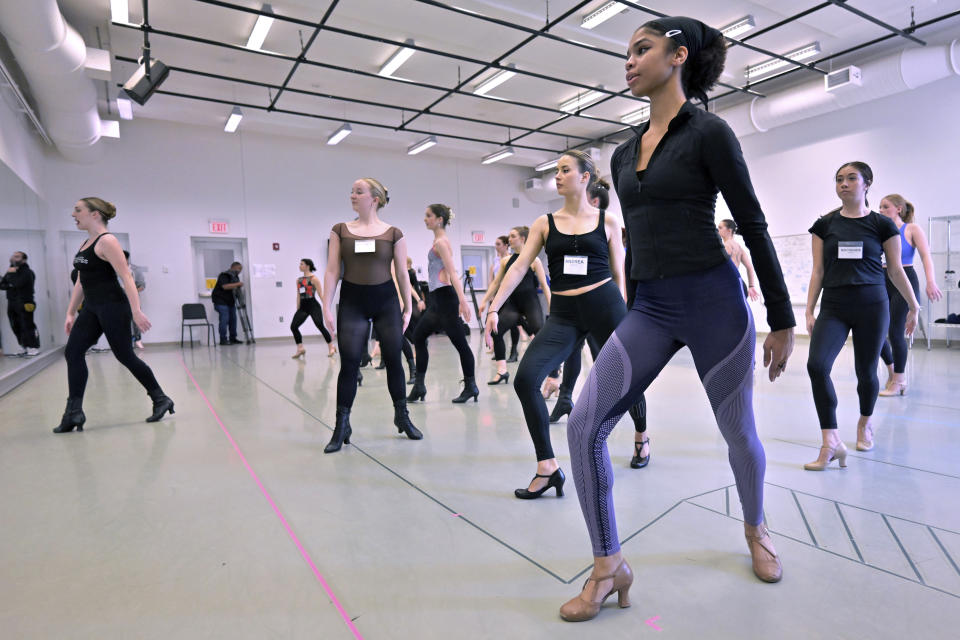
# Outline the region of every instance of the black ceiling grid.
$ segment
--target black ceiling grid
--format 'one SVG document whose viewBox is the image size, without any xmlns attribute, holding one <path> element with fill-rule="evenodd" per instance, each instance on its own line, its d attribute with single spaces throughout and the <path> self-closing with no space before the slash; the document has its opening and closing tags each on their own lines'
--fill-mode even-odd
<svg viewBox="0 0 960 640">
<path fill-rule="evenodd" d="M 471 12 L 438 0 L 413 0 L 418 3 L 524 33 L 526 37 L 506 52 L 489 61 L 348 29 L 331 26 L 328 21 L 341 0 L 330 0 L 321 20 L 317 22 L 271 13 L 272 18 L 310 29 L 311 35 L 307 43 L 301 41 L 300 54 L 295 56 L 251 49 L 231 43 L 154 28 L 118 23 L 113 25 L 206 45 L 272 57 L 294 63 L 281 83 L 269 83 L 211 73 L 198 69 L 174 68 L 178 71 L 204 77 L 266 88 L 269 93 L 269 105 L 238 105 L 246 108 L 342 122 L 500 146 L 510 145 L 525 149 L 558 153 L 563 150 L 519 144 L 526 137 L 537 134 L 568 138 L 582 146 L 597 144 L 630 130 L 617 120 L 589 115 L 588 111 L 617 98 L 647 102 L 629 95 L 628 90 L 611 91 L 527 69 L 509 68 L 518 74 L 581 89 L 596 90 L 606 95 L 600 100 L 571 114 L 554 107 L 475 94 L 464 88 L 488 69 L 505 69 L 505 58 L 538 39 L 548 40 L 576 49 L 623 58 L 623 54 L 553 34 L 550 30 L 573 15 L 593 0 L 582 0 L 558 17 L 548 21 L 540 28 L 525 27 L 502 19 Z M 919 29 L 959 15 L 957 11 L 902 29 L 884 22 L 842 0 L 827 0 L 739 39 L 728 38 L 731 47 L 740 46 L 759 52 L 768 57 L 789 62 L 789 68 L 763 79 L 738 86 L 726 84 L 728 91 L 714 95 L 712 101 L 743 93 L 762 97 L 755 89 L 759 85 L 801 71 L 826 74 L 818 65 L 830 60 L 896 37 L 908 39 L 922 45 L 926 43 L 913 35 Z M 309 59 L 307 53 L 314 41 L 323 32 L 413 49 L 444 58 L 479 65 L 481 69 L 452 87 L 379 75 L 360 68 L 340 66 Z M 753 38 L 775 31 L 829 6 L 837 7 L 863 20 L 886 29 L 888 34 L 821 58 L 811 63 L 803 63 L 749 43 Z M 296 72 L 303 66 L 310 66 L 438 91 L 443 94 L 424 108 L 412 108 L 292 88 L 290 84 Z M 277 107 L 277 102 L 284 92 L 411 113 L 399 126 L 333 117 Z M 510 123 L 435 111 L 436 107 L 454 95 L 549 113 L 552 119 L 539 126 L 520 126 Z M 413 129 L 409 126 L 422 115 L 503 128 L 508 132 L 504 141 Z M 584 120 L 600 126 L 614 125 L 606 131 L 589 132 L 585 135 L 573 135 L 550 129 L 572 118 Z M 201 3 L 232 11 L 263 15 L 264 11 L 221 0 L 194 0 Z M 235 101 L 170 91 L 157 92 L 183 98 L 233 105 Z M 626 8 L 632 8 L 655 17 L 663 17 L 663 13 L 629 0 L 617 0 Z M 132 57 L 116 56 L 117 61 L 136 62 Z"/>
</svg>

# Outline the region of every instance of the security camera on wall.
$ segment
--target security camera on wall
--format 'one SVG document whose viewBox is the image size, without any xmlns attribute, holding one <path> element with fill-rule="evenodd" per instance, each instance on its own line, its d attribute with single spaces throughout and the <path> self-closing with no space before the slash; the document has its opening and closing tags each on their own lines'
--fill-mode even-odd
<svg viewBox="0 0 960 640">
<path fill-rule="evenodd" d="M 169 75 L 169 68 L 159 60 L 153 58 L 149 63 L 149 77 L 147 76 L 146 65 L 142 64 L 142 58 L 141 63 L 131 78 L 123 85 L 123 90 L 129 98 L 142 106 Z"/>
</svg>

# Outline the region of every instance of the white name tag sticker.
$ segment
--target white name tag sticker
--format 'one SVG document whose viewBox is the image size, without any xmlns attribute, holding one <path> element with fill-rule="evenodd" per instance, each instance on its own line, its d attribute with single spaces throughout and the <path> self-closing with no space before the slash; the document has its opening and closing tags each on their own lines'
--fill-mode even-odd
<svg viewBox="0 0 960 640">
<path fill-rule="evenodd" d="M 355 254 L 368 253 L 375 253 L 375 239 L 369 239 L 367 240 L 355 240 Z"/>
<path fill-rule="evenodd" d="M 300 293 L 306 293 L 306 288 L 304 287 L 300 287 L 299 290 Z"/>
<path fill-rule="evenodd" d="M 838 244 L 838 259 L 844 260 L 849 259 L 858 260 L 863 258 L 863 241 L 840 241 Z"/>
<path fill-rule="evenodd" d="M 588 256 L 566 255 L 564 257 L 563 273 L 566 275 L 586 275 L 588 270 Z"/>
</svg>

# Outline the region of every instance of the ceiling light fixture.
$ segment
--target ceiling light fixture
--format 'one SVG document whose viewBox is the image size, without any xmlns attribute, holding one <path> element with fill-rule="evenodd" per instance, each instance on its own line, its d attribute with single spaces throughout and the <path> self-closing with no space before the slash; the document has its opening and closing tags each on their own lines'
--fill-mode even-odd
<svg viewBox="0 0 960 640">
<path fill-rule="evenodd" d="M 516 75 L 516 72 L 511 70 L 516 68 L 514 64 L 507 64 L 508 69 L 503 69 L 479 84 L 474 90 L 474 95 L 484 95 L 493 89 Z"/>
<path fill-rule="evenodd" d="M 581 27 L 585 29 L 592 29 L 609 19 L 620 13 L 627 8 L 614 0 L 605 4 L 595 11 L 585 16 L 582 20 Z"/>
<path fill-rule="evenodd" d="M 117 111 L 121 119 L 128 120 L 133 120 L 132 101 L 123 97 L 118 97 L 116 100 Z"/>
<path fill-rule="evenodd" d="M 759 64 L 747 67 L 745 74 L 748 81 L 753 79 L 791 65 L 785 60 L 775 58 Z M 794 60 L 801 60 L 812 57 L 819 54 L 821 51 L 818 41 L 785 54 L 784 57 Z"/>
<path fill-rule="evenodd" d="M 129 13 L 128 0 L 110 0 L 111 14 L 111 18 L 112 22 L 129 24 Z"/>
<path fill-rule="evenodd" d="M 559 110 L 570 113 L 574 113 L 602 98 L 605 94 L 600 91 L 594 90 L 590 90 L 581 93 L 570 99 L 565 101 L 559 105 Z M 604 88 L 600 85 L 599 89 Z"/>
<path fill-rule="evenodd" d="M 408 155 L 415 155 L 437 144 L 437 137 L 431 135 L 410 146 L 407 151 Z"/>
<path fill-rule="evenodd" d="M 623 124 L 632 125 L 638 124 L 649 120 L 650 114 L 650 105 L 645 105 L 639 109 L 622 116 L 620 120 Z"/>
<path fill-rule="evenodd" d="M 541 172 L 546 171 L 552 169 L 556 167 L 559 159 L 557 158 L 544 162 L 540 164 L 535 167 L 535 171 Z"/>
<path fill-rule="evenodd" d="M 249 37 L 246 46 L 249 49 L 260 50 L 274 21 L 273 17 L 261 14 L 259 14 Z M 272 14 L 273 12 L 270 4 L 265 3 L 261 6 L 263 12 Z"/>
<path fill-rule="evenodd" d="M 482 164 L 490 164 L 513 155 L 515 152 L 513 146 L 507 146 L 495 152 L 486 156 L 482 160 Z"/>
<path fill-rule="evenodd" d="M 749 31 L 756 27 L 756 23 L 754 18 L 752 15 L 748 15 L 720 29 L 721 33 L 726 37 L 735 38 L 740 35 Z"/>
<path fill-rule="evenodd" d="M 349 123 L 343 123 L 327 140 L 327 145 L 336 145 L 349 135 L 352 131 L 352 128 Z"/>
<path fill-rule="evenodd" d="M 238 107 L 234 107 L 225 124 L 224 131 L 228 133 L 234 133 L 238 128 L 243 116 L 241 109 Z"/>
<path fill-rule="evenodd" d="M 386 77 L 392 76 L 394 72 L 412 56 L 415 50 L 406 46 L 397 49 L 383 65 L 378 72 L 378 75 Z M 413 39 L 405 39 L 405 45 L 411 45 L 415 44 Z"/>
</svg>

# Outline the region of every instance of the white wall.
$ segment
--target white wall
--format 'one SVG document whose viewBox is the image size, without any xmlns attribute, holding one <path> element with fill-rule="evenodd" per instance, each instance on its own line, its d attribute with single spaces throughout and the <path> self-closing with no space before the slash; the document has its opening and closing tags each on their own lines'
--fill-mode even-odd
<svg viewBox="0 0 960 640">
<path fill-rule="evenodd" d="M 349 141 L 333 148 L 317 142 L 253 134 L 230 135 L 216 129 L 140 120 L 124 123 L 120 140 L 109 140 L 105 158 L 96 164 L 79 165 L 57 158 L 49 160 L 46 199 L 49 204 L 51 225 L 57 230 L 72 229 L 71 207 L 79 197 L 96 195 L 115 203 L 119 212 L 110 229 L 129 233 L 133 262 L 149 267 L 143 307 L 154 325 L 147 341 L 178 341 L 180 304 L 196 301 L 190 236 L 208 236 L 208 219 L 230 220 L 230 236 L 247 238 L 250 263 L 277 264 L 277 278 L 252 280 L 253 322 L 257 337 L 286 336 L 295 304 L 293 286 L 299 259 L 310 256 L 322 269 L 329 232 L 334 223 L 354 218 L 348 196 L 353 180 L 364 175 L 378 178 L 388 187 L 391 200 L 381 217 L 404 230 L 415 266 L 423 266 L 433 237 L 421 225 L 425 206 L 437 201 L 451 205 L 457 217 L 449 232 L 454 248 L 471 243 L 470 230 L 484 230 L 488 244 L 515 224 L 529 224 L 544 208 L 528 201 L 520 191 L 526 170 L 508 166 L 488 166 L 422 154 L 414 157 L 349 146 Z M 272 251 L 273 242 L 280 243 L 280 252 Z M 513 198 L 519 198 L 519 208 L 512 207 Z"/>
<path fill-rule="evenodd" d="M 42 143 L 27 121 L 25 115 L 19 112 L 13 107 L 15 98 L 7 88 L 0 88 L 0 163 L 5 165 L 24 183 L 35 193 L 39 193 L 41 189 L 44 153 Z"/>
</svg>

